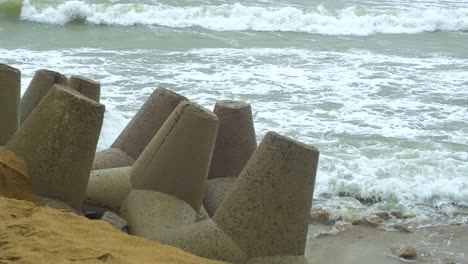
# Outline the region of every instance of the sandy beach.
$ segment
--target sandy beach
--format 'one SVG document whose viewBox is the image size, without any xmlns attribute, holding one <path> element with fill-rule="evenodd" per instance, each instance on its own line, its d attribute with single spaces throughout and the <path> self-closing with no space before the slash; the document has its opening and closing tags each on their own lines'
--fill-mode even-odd
<svg viewBox="0 0 468 264">
<path fill-rule="evenodd" d="M 68 212 L 53 209 L 46 207 L 38 207 L 29 202 L 4 198 L 0 198 L 0 264 L 19 263 L 23 264 L 54 263 L 158 263 L 223 263 L 197 257 L 175 248 L 126 234 L 101 221 L 92 221 Z M 358 225 L 332 236 L 321 236 L 308 241 L 306 252 L 307 263 L 336 264 L 371 264 L 375 263 L 390 264 L 405 262 L 389 256 L 392 250 L 404 245 L 415 247 L 419 260 L 406 262 L 426 263 L 463 264 L 468 263 L 468 225 L 456 225 L 430 228 L 418 230 L 410 233 L 404 232 L 387 232 L 374 227 L 363 225 Z"/>
</svg>

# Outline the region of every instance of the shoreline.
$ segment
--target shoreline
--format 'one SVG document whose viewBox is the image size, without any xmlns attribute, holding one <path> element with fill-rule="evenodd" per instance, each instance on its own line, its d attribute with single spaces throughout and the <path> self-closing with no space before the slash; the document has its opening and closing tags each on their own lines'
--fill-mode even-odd
<svg viewBox="0 0 468 264">
<path fill-rule="evenodd" d="M 409 262 L 422 263 L 453 263 L 468 264 L 468 223 L 463 225 L 452 225 L 424 228 L 415 230 L 411 232 L 391 232 L 367 225 L 357 225 L 333 235 L 324 235 L 314 238 L 308 239 L 305 254 L 308 263 L 337 264 L 389 264 Z M 398 260 L 392 253 L 398 249 L 405 246 L 410 246 L 416 249 L 418 261 Z"/>
</svg>

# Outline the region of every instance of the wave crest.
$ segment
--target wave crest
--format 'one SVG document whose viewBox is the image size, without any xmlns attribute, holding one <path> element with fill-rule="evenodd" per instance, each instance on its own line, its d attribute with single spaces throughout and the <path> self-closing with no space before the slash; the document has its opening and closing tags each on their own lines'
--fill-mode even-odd
<svg viewBox="0 0 468 264">
<path fill-rule="evenodd" d="M 225 4 L 217 6 L 179 7 L 160 4 L 93 4 L 80 1 L 69 1 L 59 4 L 41 4 L 24 0 L 20 18 L 24 20 L 43 23 L 63 25 L 75 21 L 82 21 L 89 24 L 129 26 L 136 25 L 161 26 L 179 28 L 198 27 L 216 31 L 268 31 L 301 32 L 314 34 L 335 35 L 409 34 L 438 31 L 468 31 L 468 8 L 446 9 L 439 8 L 395 10 L 391 11 L 353 7 L 337 10 L 330 10 L 320 6 L 310 9 L 301 9 L 294 7 L 281 7 L 272 8 L 253 6 L 247 6 L 240 4 Z"/>
</svg>

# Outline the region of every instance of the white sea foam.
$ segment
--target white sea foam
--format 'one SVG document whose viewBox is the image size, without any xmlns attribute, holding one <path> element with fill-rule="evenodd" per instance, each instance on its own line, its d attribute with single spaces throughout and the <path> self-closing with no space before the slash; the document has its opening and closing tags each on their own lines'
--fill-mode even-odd
<svg viewBox="0 0 468 264">
<path fill-rule="evenodd" d="M 218 31 L 243 31 L 247 30 L 264 31 L 301 32 L 307 33 L 330 35 L 369 35 L 381 33 L 390 34 L 404 33 L 409 34 L 424 32 L 443 31 L 468 31 L 468 7 L 460 7 L 449 9 L 438 6 L 433 6 L 418 8 L 404 8 L 392 10 L 386 10 L 370 7 L 366 8 L 353 6 L 336 10 L 320 6 L 307 8 L 303 7 L 281 6 L 268 7 L 243 5 L 239 3 L 231 4 L 177 7 L 158 3 L 150 4 L 119 3 L 111 4 L 95 4 L 82 1 L 67 1 L 63 3 L 42 3 L 30 0 L 24 0 L 21 12 L 21 19 L 36 22 L 61 25 L 75 21 L 81 21 L 89 24 L 129 26 L 134 25 L 162 26 L 175 28 L 198 27 Z"/>
</svg>

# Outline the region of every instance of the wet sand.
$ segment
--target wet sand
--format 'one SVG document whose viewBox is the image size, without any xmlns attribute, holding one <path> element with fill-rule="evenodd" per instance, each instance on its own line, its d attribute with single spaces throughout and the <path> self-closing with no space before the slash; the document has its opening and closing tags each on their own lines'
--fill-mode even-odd
<svg viewBox="0 0 468 264">
<path fill-rule="evenodd" d="M 406 232 L 390 232 L 379 229 L 375 227 L 362 225 L 354 226 L 349 229 L 332 236 L 323 236 L 311 239 L 307 242 L 306 255 L 309 263 L 332 264 L 385 264 L 404 263 L 405 261 L 392 258 L 393 256 L 392 251 L 403 246 L 411 246 L 415 248 L 418 256 L 418 261 L 410 261 L 406 260 L 406 262 L 426 263 L 435 263 L 450 264 L 455 263 L 468 264 L 468 223 L 464 225 L 457 225 L 438 227 L 433 227 L 416 230 L 410 233 Z"/>
</svg>

